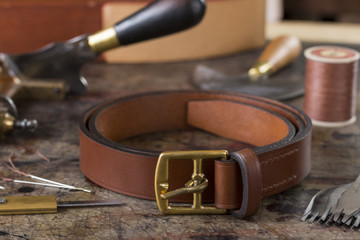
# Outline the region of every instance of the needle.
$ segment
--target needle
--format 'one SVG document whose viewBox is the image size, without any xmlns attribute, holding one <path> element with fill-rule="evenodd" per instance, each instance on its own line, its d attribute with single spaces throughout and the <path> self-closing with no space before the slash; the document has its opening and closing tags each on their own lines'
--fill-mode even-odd
<svg viewBox="0 0 360 240">
<path fill-rule="evenodd" d="M 16 168 L 12 161 L 12 156 L 11 154 L 8 160 L 8 162 L 11 164 L 9 165 L 5 163 L 4 163 L 6 167 L 7 167 L 14 172 L 30 178 L 35 179 L 40 181 L 48 183 L 46 186 L 43 182 L 42 184 L 35 182 L 30 182 L 19 180 L 12 180 L 11 178 L 11 181 L 19 183 L 25 183 L 29 184 L 38 185 L 53 187 L 63 188 L 75 190 L 82 191 L 86 192 L 91 193 L 91 191 L 87 189 L 74 187 L 74 186 L 69 185 L 53 181 L 32 175 L 21 171 Z"/>
<path fill-rule="evenodd" d="M 34 182 L 30 181 L 26 181 L 14 179 L 6 178 L 2 178 L 2 180 L 10 182 L 26 184 L 37 185 L 51 187 L 62 188 L 75 190 L 89 192 L 89 193 L 92 191 L 82 188 L 78 188 L 73 186 L 67 185 L 52 184 L 48 183 Z M 6 189 L 4 188 L 0 186 L 1 189 Z"/>
<path fill-rule="evenodd" d="M 79 188 L 69 185 L 61 183 L 46 179 L 29 174 L 28 176 L 33 179 L 34 179 L 45 182 L 50 183 L 49 185 L 53 185 L 65 188 L 69 188 L 70 189 L 82 191 L 91 193 L 91 191 L 83 188 Z"/>
</svg>

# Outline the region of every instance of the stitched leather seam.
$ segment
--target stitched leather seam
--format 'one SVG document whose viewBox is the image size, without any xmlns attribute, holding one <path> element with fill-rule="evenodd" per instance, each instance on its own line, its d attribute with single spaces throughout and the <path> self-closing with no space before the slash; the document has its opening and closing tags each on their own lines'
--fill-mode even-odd
<svg viewBox="0 0 360 240">
<path fill-rule="evenodd" d="M 270 186 L 268 186 L 262 189 L 262 192 L 266 192 L 271 191 L 274 189 L 275 189 L 280 186 L 286 184 L 295 180 L 296 180 L 297 176 L 298 175 L 294 175 L 278 183 L 276 183 Z"/>
<path fill-rule="evenodd" d="M 300 149 L 295 149 L 282 155 L 278 156 L 272 158 L 261 162 L 260 165 L 263 165 L 268 164 L 275 161 L 279 160 L 292 154 L 298 151 Z"/>
</svg>

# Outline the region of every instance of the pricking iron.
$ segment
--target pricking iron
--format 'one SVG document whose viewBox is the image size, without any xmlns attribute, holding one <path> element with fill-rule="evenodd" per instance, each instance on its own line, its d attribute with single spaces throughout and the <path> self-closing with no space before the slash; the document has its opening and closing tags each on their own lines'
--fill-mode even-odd
<svg viewBox="0 0 360 240">
<path fill-rule="evenodd" d="M 315 194 L 308 205 L 301 219 L 303 221 L 307 220 L 312 223 L 316 222 L 327 225 L 335 224 L 340 226 L 349 227 L 352 229 L 357 229 L 360 224 L 360 174 L 355 181 L 351 183 L 346 184 L 336 187 L 332 187 L 324 189 Z"/>
</svg>

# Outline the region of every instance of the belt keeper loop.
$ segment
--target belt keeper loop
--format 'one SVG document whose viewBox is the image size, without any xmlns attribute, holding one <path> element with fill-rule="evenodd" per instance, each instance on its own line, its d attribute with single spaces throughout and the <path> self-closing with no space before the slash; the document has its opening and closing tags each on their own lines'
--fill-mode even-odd
<svg viewBox="0 0 360 240">
<path fill-rule="evenodd" d="M 241 176 L 240 168 L 237 163 L 238 162 L 228 160 L 224 161 L 216 160 L 214 170 L 215 170 L 214 174 L 215 184 L 215 205 L 217 208 L 228 209 L 238 209 L 241 207 L 242 189 L 242 183 L 240 178 L 239 180 L 239 176 Z"/>
<path fill-rule="evenodd" d="M 243 186 L 242 197 L 242 202 L 241 206 L 239 210 L 230 210 L 233 215 L 238 218 L 241 218 L 253 215 L 257 212 L 260 207 L 262 196 L 261 192 L 262 186 L 262 180 L 261 169 L 259 161 L 255 153 L 250 149 L 244 149 L 238 152 L 234 152 L 230 154 L 230 159 L 235 161 L 239 164 L 240 168 Z"/>
</svg>

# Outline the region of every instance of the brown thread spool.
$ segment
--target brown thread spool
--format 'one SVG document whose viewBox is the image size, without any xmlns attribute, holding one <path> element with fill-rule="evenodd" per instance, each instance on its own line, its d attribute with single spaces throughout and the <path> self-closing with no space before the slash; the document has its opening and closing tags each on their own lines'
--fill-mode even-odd
<svg viewBox="0 0 360 240">
<path fill-rule="evenodd" d="M 356 120 L 356 91 L 359 53 L 357 51 L 347 48 L 332 46 L 317 46 L 305 50 L 306 63 L 305 92 L 304 110 L 310 117 L 314 125 L 326 127 L 339 127 L 354 123 Z"/>
</svg>

